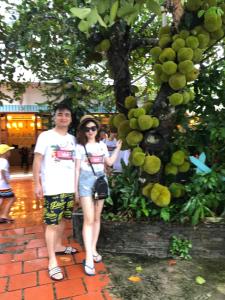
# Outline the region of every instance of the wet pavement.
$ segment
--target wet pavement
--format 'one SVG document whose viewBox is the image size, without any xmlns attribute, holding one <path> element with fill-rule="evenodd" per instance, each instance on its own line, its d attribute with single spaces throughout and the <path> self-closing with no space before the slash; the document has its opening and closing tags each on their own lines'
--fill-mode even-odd
<svg viewBox="0 0 225 300">
<path fill-rule="evenodd" d="M 42 223 L 42 215 L 43 205 L 42 201 L 34 199 L 33 184 L 32 177 L 28 175 L 25 180 L 24 177 L 17 174 L 11 182 L 12 187 L 16 195 L 17 199 L 11 210 L 11 217 L 15 219 L 14 224 L 0 224 L 0 300 L 31 300 L 35 299 L 48 300 L 91 300 L 104 300 L 117 299 L 109 294 L 110 280 L 105 265 L 101 263 L 96 264 L 97 275 L 92 277 L 85 275 L 81 264 L 85 254 L 81 246 L 74 241 L 72 234 L 72 223 L 67 225 L 64 244 L 70 245 L 77 248 L 80 252 L 73 256 L 58 256 L 58 263 L 62 268 L 65 275 L 65 280 L 58 282 L 53 281 L 48 277 L 47 268 L 48 263 L 46 246 L 44 238 L 44 226 Z"/>
</svg>

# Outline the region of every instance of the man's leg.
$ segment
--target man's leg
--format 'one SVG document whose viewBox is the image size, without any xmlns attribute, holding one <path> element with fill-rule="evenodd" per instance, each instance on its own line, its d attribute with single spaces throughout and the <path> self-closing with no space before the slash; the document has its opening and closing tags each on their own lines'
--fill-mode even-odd
<svg viewBox="0 0 225 300">
<path fill-rule="evenodd" d="M 65 246 L 62 244 L 63 240 L 65 225 L 65 221 L 63 218 L 62 220 L 58 226 L 58 229 L 56 235 L 55 248 L 55 252 L 63 251 L 65 250 Z"/>
<path fill-rule="evenodd" d="M 47 225 L 46 227 L 45 236 L 48 253 L 49 259 L 49 264 L 48 266 L 49 270 L 50 270 L 58 266 L 58 265 L 55 253 L 56 247 L 56 240 L 60 230 L 60 225 Z M 59 274 L 54 275 L 54 279 L 55 278 L 59 280 L 63 278 L 63 274 L 61 273 L 57 273 Z"/>
</svg>

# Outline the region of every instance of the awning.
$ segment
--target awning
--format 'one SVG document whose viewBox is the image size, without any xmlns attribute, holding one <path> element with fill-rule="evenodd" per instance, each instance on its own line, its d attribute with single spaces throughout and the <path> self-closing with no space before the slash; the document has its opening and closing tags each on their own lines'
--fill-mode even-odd
<svg viewBox="0 0 225 300">
<path fill-rule="evenodd" d="M 36 113 L 50 110 L 48 105 L 3 105 L 1 106 L 0 107 L 0 112 L 11 113 Z"/>
</svg>

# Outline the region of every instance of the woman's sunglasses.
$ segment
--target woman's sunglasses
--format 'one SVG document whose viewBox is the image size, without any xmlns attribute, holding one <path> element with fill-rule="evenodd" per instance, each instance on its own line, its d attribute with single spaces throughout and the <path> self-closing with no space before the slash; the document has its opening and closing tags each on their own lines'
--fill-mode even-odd
<svg viewBox="0 0 225 300">
<path fill-rule="evenodd" d="M 93 132 L 97 130 L 97 126 L 94 126 L 90 127 L 85 127 L 84 130 L 86 132 L 93 131 Z"/>
</svg>

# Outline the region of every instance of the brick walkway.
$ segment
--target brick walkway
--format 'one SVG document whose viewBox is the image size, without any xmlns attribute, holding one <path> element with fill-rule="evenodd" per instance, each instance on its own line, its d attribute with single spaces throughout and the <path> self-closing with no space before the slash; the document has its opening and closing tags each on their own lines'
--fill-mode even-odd
<svg viewBox="0 0 225 300">
<path fill-rule="evenodd" d="M 105 267 L 103 263 L 96 264 L 97 275 L 93 277 L 86 276 L 83 271 L 81 263 L 84 257 L 84 252 L 80 245 L 75 242 L 72 237 L 72 225 L 67 226 L 65 242 L 77 248 L 80 252 L 74 256 L 59 256 L 58 261 L 63 270 L 66 278 L 60 282 L 56 282 L 49 279 L 47 272 L 47 252 L 44 237 L 44 227 L 41 222 L 42 208 L 42 202 L 34 199 L 33 188 L 33 181 L 29 180 L 13 180 L 12 185 L 17 197 L 17 200 L 12 209 L 12 217 L 16 220 L 14 224 L 0 224 L 0 300 L 31 300 L 35 299 L 46 300 L 56 300 L 60 299 L 69 300 L 107 300 L 114 299 L 109 293 L 106 288 L 111 283 Z"/>
</svg>

